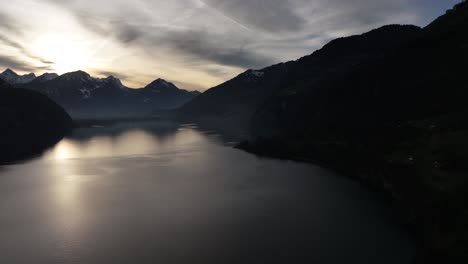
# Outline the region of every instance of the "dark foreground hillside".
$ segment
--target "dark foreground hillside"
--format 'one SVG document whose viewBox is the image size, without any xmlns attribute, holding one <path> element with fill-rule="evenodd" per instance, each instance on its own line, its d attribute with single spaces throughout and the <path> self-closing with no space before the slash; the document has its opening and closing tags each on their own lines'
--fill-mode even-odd
<svg viewBox="0 0 468 264">
<path fill-rule="evenodd" d="M 0 163 L 12 161 L 30 157 L 44 151 L 46 148 L 60 140 L 72 127 L 72 120 L 63 109 L 44 95 L 32 91 L 16 88 L 12 88 L 7 84 L 0 80 L 0 115 L 1 119 L 0 126 L 1 135 L 0 140 Z"/>
<path fill-rule="evenodd" d="M 394 51 L 361 63 L 338 74 L 315 80 L 305 77 L 293 82 L 274 96 L 258 110 L 252 119 L 252 129 L 255 140 L 253 144 L 245 143 L 242 147 L 250 151 L 271 156 L 312 160 L 355 177 L 372 187 L 386 191 L 406 209 L 410 220 L 416 227 L 422 243 L 419 255 L 419 263 L 464 263 L 468 261 L 468 107 L 468 84 L 466 80 L 466 63 L 468 59 L 468 8 L 465 2 L 428 26 L 411 41 Z M 313 76 L 314 60 L 319 60 L 321 53 L 326 53 L 328 46 L 304 61 L 302 70 Z"/>
<path fill-rule="evenodd" d="M 242 115 L 242 120 L 251 120 L 246 125 L 251 131 L 251 141 L 242 143 L 239 147 L 257 154 L 282 158 L 312 161 L 345 173 L 376 189 L 385 191 L 406 211 L 409 220 L 415 227 L 421 242 L 418 258 L 419 263 L 468 263 L 468 103 L 468 84 L 466 78 L 466 63 L 468 59 L 468 3 L 464 1 L 425 28 L 395 25 L 386 26 L 361 35 L 334 40 L 321 49 L 282 68 L 273 66 L 278 72 L 272 75 L 268 74 L 269 68 L 258 71 L 250 71 L 205 93 L 181 109 L 181 116 L 191 116 L 196 121 L 208 115 L 198 110 L 213 107 L 212 113 L 221 113 L 220 122 L 229 123 L 234 120 L 231 116 Z M 256 94 L 255 99 L 243 103 L 246 94 Z M 225 99 L 228 93 L 234 100 Z"/>
</svg>

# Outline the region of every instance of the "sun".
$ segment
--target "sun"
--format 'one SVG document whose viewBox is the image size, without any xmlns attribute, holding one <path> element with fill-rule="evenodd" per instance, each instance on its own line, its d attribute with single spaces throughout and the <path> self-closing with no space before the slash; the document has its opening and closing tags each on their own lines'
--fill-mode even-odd
<svg viewBox="0 0 468 264">
<path fill-rule="evenodd" d="M 38 53 L 42 58 L 53 63 L 51 66 L 56 73 L 61 74 L 73 71 L 84 70 L 88 67 L 92 56 L 91 52 L 91 47 L 88 47 L 85 42 L 74 40 L 60 36 L 49 35 L 40 39 L 36 45 Z"/>
</svg>

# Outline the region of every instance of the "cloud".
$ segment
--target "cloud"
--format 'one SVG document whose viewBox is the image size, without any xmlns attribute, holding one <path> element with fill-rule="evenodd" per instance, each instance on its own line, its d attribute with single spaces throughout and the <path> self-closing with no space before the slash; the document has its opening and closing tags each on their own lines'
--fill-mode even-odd
<svg viewBox="0 0 468 264">
<path fill-rule="evenodd" d="M 202 86 L 193 84 L 194 83 L 190 83 L 178 81 L 169 81 L 175 84 L 178 88 L 186 90 L 196 90 L 200 91 L 201 90 L 205 90 L 206 88 Z"/>
<path fill-rule="evenodd" d="M 117 34 L 116 35 L 117 39 L 123 43 L 129 43 L 134 41 L 138 39 L 144 35 L 144 33 L 142 32 L 140 27 L 134 26 L 130 24 L 128 24 L 122 21 L 118 21 L 113 23 L 113 29 L 115 29 Z"/>
<path fill-rule="evenodd" d="M 109 71 L 103 70 L 99 70 L 101 71 L 97 71 L 96 74 L 103 76 L 109 77 L 107 76 L 112 76 L 119 79 L 123 81 L 127 80 L 129 77 L 129 76 L 125 74 L 120 72 Z"/>
<path fill-rule="evenodd" d="M 2 42 L 6 45 L 12 47 L 16 49 L 24 55 L 29 58 L 35 60 L 40 63 L 50 65 L 54 64 L 54 62 L 46 60 L 46 59 L 40 57 L 33 54 L 22 45 L 17 42 L 12 40 L 7 37 L 3 36 L 0 35 L 0 42 Z"/>
<path fill-rule="evenodd" d="M 263 0 L 203 0 L 202 2 L 208 6 L 217 10 L 240 24 L 246 24 L 246 27 L 251 27 L 270 32 L 287 31 L 297 31 L 302 30 L 307 20 L 295 13 L 295 7 L 294 2 L 287 0 L 271 0 L 267 1 Z"/>
<path fill-rule="evenodd" d="M 174 57 L 190 57 L 197 60 L 242 68 L 256 68 L 284 60 L 283 54 L 290 56 L 302 56 L 305 49 L 312 51 L 322 45 L 324 41 L 340 35 L 352 34 L 388 22 L 409 22 L 413 18 L 403 17 L 403 14 L 412 12 L 405 9 L 411 6 L 408 1 L 400 0 L 389 1 L 385 0 L 359 0 L 351 1 L 329 0 L 184 0 L 155 2 L 146 0 L 134 1 L 100 1 L 99 5 L 90 8 L 90 0 L 65 1 L 49 0 L 69 10 L 85 28 L 102 36 L 110 36 L 124 45 L 140 48 L 144 50 L 171 50 Z M 275 53 L 274 46 L 281 47 Z M 285 49 L 287 45 L 291 47 L 289 52 Z M 265 46 L 269 47 L 268 51 L 261 49 Z M 296 52 L 291 51 L 296 48 Z"/>
<path fill-rule="evenodd" d="M 0 66 L 3 68 L 9 68 L 26 72 L 33 72 L 33 71 L 37 70 L 37 67 L 32 66 L 25 63 L 13 57 L 0 55 Z"/>
<path fill-rule="evenodd" d="M 19 34 L 18 27 L 16 24 L 14 19 L 9 15 L 4 13 L 5 12 L 0 12 L 0 29 L 6 30 L 14 33 Z"/>
<path fill-rule="evenodd" d="M 226 66 L 232 66 L 240 68 L 257 68 L 267 66 L 275 62 L 273 59 L 256 53 L 249 49 L 248 44 L 251 41 L 247 39 L 237 39 L 233 37 L 229 39 L 224 35 L 221 39 L 220 36 L 206 31 L 198 30 L 191 30 L 161 31 L 157 34 L 147 33 L 139 28 L 128 24 L 119 23 L 113 25 L 113 32 L 118 33 L 117 38 L 122 42 L 128 45 L 132 45 L 149 50 L 165 50 L 182 61 L 187 65 L 204 63 L 215 63 Z"/>
<path fill-rule="evenodd" d="M 168 50 L 176 57 L 189 57 L 193 60 L 199 60 L 207 62 L 214 62 L 222 65 L 243 68 L 252 68 L 265 67 L 276 61 L 256 53 L 248 49 L 248 44 L 251 40 L 243 36 L 235 35 L 230 37 L 203 29 L 195 30 L 185 28 L 155 27 L 153 24 L 147 25 L 140 23 L 132 23 L 132 20 L 111 19 L 107 23 L 90 15 L 82 15 L 79 11 L 78 21 L 95 33 L 105 36 L 113 36 L 116 40 L 125 45 L 135 46 L 145 50 L 158 50 L 163 49 Z"/>
<path fill-rule="evenodd" d="M 313 0 L 108 0 L 16 0 L 14 5 L 23 5 L 24 8 L 2 9 L 0 13 L 0 28 L 4 33 L 0 42 L 16 48 L 28 59 L 34 59 L 46 67 L 53 63 L 36 56 L 32 51 L 36 51 L 27 42 L 17 42 L 13 41 L 21 38 L 11 35 L 16 31 L 24 29 L 16 23 L 28 24 L 32 16 L 39 14 L 35 21 L 37 25 L 30 25 L 32 32 L 39 32 L 43 35 L 60 33 L 65 39 L 78 33 L 84 49 L 89 49 L 89 45 L 96 45 L 92 58 L 102 68 L 116 76 L 116 69 L 127 69 L 125 73 L 131 72 L 130 80 L 138 84 L 133 75 L 146 76 L 150 74 L 167 75 L 168 80 L 181 78 L 180 82 L 190 82 L 189 78 L 193 78 L 194 86 L 200 86 L 203 82 L 211 84 L 231 77 L 248 68 L 261 68 L 277 62 L 293 60 L 311 53 L 334 38 L 361 33 L 385 24 L 402 23 L 413 23 L 421 25 L 431 20 L 435 14 L 441 14 L 457 0 Z M 37 7 L 43 7 L 42 12 L 31 12 L 26 10 L 33 10 L 31 3 Z M 41 27 L 41 17 L 47 17 L 48 24 Z M 54 27 L 62 21 L 64 26 Z M 95 64 L 89 68 L 98 68 Z"/>
<path fill-rule="evenodd" d="M 156 38 L 152 40 L 157 40 L 157 44 L 162 44 L 171 49 L 176 53 L 186 54 L 195 58 L 212 62 L 227 66 L 233 66 L 241 68 L 255 68 L 268 66 L 274 62 L 274 60 L 251 51 L 248 48 L 247 39 L 243 44 L 241 41 L 234 39 L 227 40 L 227 39 L 220 40 L 216 35 L 212 35 L 208 32 L 204 31 L 198 31 L 195 30 L 191 31 L 169 32 L 163 36 L 156 37 Z"/>
</svg>

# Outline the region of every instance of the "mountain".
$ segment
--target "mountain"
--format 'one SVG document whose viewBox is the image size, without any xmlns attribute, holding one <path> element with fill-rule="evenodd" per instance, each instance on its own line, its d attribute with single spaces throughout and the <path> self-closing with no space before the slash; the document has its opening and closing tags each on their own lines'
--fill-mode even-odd
<svg viewBox="0 0 468 264">
<path fill-rule="evenodd" d="M 394 25 L 380 28 L 360 36 L 354 36 L 333 41 L 320 50 L 311 55 L 298 60 L 279 64 L 259 70 L 249 70 L 229 81 L 209 90 L 183 106 L 179 111 L 182 118 L 205 123 L 214 123 L 235 124 L 235 126 L 250 129 L 250 121 L 256 111 L 270 98 L 279 93 L 298 93 L 290 87 L 299 86 L 303 87 L 330 77 L 336 78 L 366 61 L 380 58 L 385 52 L 395 49 L 401 45 L 417 37 L 423 30 L 414 26 L 400 26 Z"/>
<path fill-rule="evenodd" d="M 0 74 L 0 79 L 10 84 L 11 85 L 17 85 L 28 84 L 30 83 L 35 84 L 44 82 L 52 80 L 58 77 L 59 75 L 55 73 L 45 73 L 38 77 L 33 73 L 26 74 L 21 76 L 17 74 L 17 73 L 10 69 L 6 69 L 3 73 Z"/>
<path fill-rule="evenodd" d="M 38 83 L 32 83 L 23 87 L 42 92 L 65 107 L 73 107 L 78 106 L 84 102 L 92 101 L 101 99 L 102 100 L 111 101 L 127 95 L 129 93 L 128 88 L 124 87 L 118 79 L 111 77 L 103 79 L 92 78 L 88 73 L 81 71 L 67 73 L 51 80 Z M 107 96 L 109 98 L 101 98 Z"/>
<path fill-rule="evenodd" d="M 60 140 L 63 136 L 71 130 L 72 126 L 72 120 L 62 108 L 42 94 L 32 91 L 12 87 L 1 79 L 0 81 L 0 114 L 1 118 L 0 127 L 2 134 L 0 138 L 0 163 L 15 161 L 21 159 L 30 157 L 43 151 L 48 147 Z"/>
<path fill-rule="evenodd" d="M 63 107 L 75 118 L 99 118 L 128 117 L 145 115 L 149 114 L 156 109 L 172 109 L 178 107 L 197 96 L 197 92 L 189 92 L 178 88 L 173 84 L 160 79 L 155 81 L 146 87 L 139 89 L 132 89 L 123 85 L 120 80 L 112 76 L 105 78 L 95 78 L 83 71 L 77 71 L 58 76 L 51 74 L 42 75 L 35 80 L 29 83 L 15 85 L 18 87 L 37 91 L 46 95 Z"/>
<path fill-rule="evenodd" d="M 385 105 L 392 96 L 386 92 L 393 93 L 396 89 L 384 88 L 380 75 L 393 73 L 404 65 L 393 65 L 385 69 L 377 70 L 377 65 L 387 65 L 390 59 L 408 45 L 412 45 L 421 38 L 424 32 L 421 28 L 407 25 L 389 25 L 371 31 L 361 35 L 342 38 L 332 41 L 319 50 L 310 55 L 298 60 L 293 71 L 284 80 L 283 89 L 270 98 L 258 108 L 251 123 L 251 129 L 254 137 L 274 137 L 283 134 L 284 130 L 319 134 L 319 131 L 328 131 L 323 135 L 330 136 L 331 131 L 337 129 L 337 133 L 342 133 L 345 125 L 351 129 L 360 127 L 364 129 L 376 119 L 381 120 L 383 116 L 373 108 Z M 389 110 L 390 115 L 402 110 L 403 100 L 394 105 L 399 105 L 399 109 L 381 107 Z M 362 88 L 364 83 L 352 83 L 361 73 L 362 77 L 358 82 L 366 82 L 366 88 Z M 396 95 L 397 100 L 402 100 L 405 92 Z M 405 73 L 411 74 L 410 70 Z M 378 102 L 376 98 L 383 101 Z M 283 126 L 288 123 L 288 127 Z"/>
<path fill-rule="evenodd" d="M 295 62 L 288 62 L 279 64 L 260 70 L 249 70 L 230 80 L 205 92 L 183 106 L 178 110 L 180 117 L 184 119 L 200 123 L 228 126 L 240 130 L 245 130 L 251 117 L 258 107 L 269 97 L 282 87 L 282 81 L 294 66 Z"/>
<path fill-rule="evenodd" d="M 144 104 L 149 105 L 156 109 L 173 109 L 178 108 L 200 94 L 198 91 L 192 92 L 180 89 L 173 84 L 162 79 L 157 79 L 145 87 L 144 88 L 133 91 L 138 100 Z"/>
<path fill-rule="evenodd" d="M 59 77 L 59 75 L 55 73 L 45 73 L 40 76 L 39 76 L 30 83 L 40 83 L 53 80 L 54 79 L 58 77 Z"/>
<path fill-rule="evenodd" d="M 0 74 L 0 78 L 10 84 L 25 84 L 33 81 L 36 77 L 34 73 L 32 73 L 24 75 L 21 76 L 16 73 L 10 69 L 6 69 L 3 73 Z"/>
<path fill-rule="evenodd" d="M 332 50 L 333 46 L 345 46 L 356 51 L 349 39 L 343 39 L 332 42 L 316 53 L 299 61 L 298 68 L 289 78 L 288 85 L 259 108 L 252 121 L 252 129 L 255 136 L 270 137 L 279 137 L 292 135 L 300 137 L 308 137 L 313 134 L 329 137 L 342 137 L 344 133 L 358 141 L 354 136 L 368 134 L 370 129 L 379 129 L 384 125 L 412 120 L 421 120 L 444 114 L 468 110 L 465 101 L 468 97 L 467 84 L 462 80 L 463 72 L 463 62 L 467 55 L 467 37 L 466 31 L 468 24 L 466 18 L 468 8 L 459 8 L 446 14 L 422 30 L 417 30 L 409 40 L 393 50 L 384 50 L 382 54 L 337 72 L 348 56 L 355 57 L 354 52 L 340 53 Z M 323 64 L 316 65 L 321 57 L 331 52 L 340 56 L 338 61 L 327 59 L 333 72 L 329 75 L 319 72 L 319 77 L 313 77 L 317 72 L 314 66 L 323 70 Z M 396 27 L 384 28 L 360 36 L 368 38 L 379 32 L 389 35 Z M 375 47 L 375 43 L 369 38 L 369 45 Z M 389 39 L 375 36 L 385 42 Z M 306 81 L 297 82 L 298 79 Z"/>
<path fill-rule="evenodd" d="M 313 162 L 337 170 L 389 195 L 407 214 L 420 240 L 417 263 L 456 263 L 468 261 L 468 205 L 468 104 L 468 88 L 465 65 L 468 60 L 468 2 L 464 1 L 424 28 L 394 25 L 386 26 L 361 35 L 334 40 L 312 54 L 292 63 L 281 77 L 264 74 L 261 83 L 272 83 L 263 90 L 261 85 L 246 85 L 241 76 L 210 90 L 196 98 L 181 109 L 181 115 L 197 121 L 217 116 L 207 112 L 222 113 L 218 121 L 222 124 L 229 124 L 233 119 L 231 113 L 241 113 L 244 108 L 242 120 L 246 120 L 251 136 L 251 141 L 240 144 L 239 148 L 262 155 Z M 262 89 L 262 97 L 255 102 L 243 104 L 241 98 L 256 89 Z M 233 100 L 222 98 L 227 93 Z M 204 110 L 197 111 L 198 106 Z"/>
</svg>

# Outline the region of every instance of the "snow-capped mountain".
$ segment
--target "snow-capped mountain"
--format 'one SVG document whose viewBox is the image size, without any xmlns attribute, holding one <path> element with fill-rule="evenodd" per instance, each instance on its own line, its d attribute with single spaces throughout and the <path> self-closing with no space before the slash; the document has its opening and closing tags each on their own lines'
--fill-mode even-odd
<svg viewBox="0 0 468 264">
<path fill-rule="evenodd" d="M 47 95 L 59 103 L 65 106 L 83 101 L 102 98 L 103 99 L 110 99 L 118 96 L 122 96 L 121 92 L 127 93 L 128 88 L 124 87 L 118 79 L 110 77 L 104 79 L 94 78 L 87 73 L 82 71 L 78 71 L 64 74 L 48 81 L 45 80 L 39 83 L 31 83 L 24 86 L 27 88 L 39 91 Z M 109 98 L 104 98 L 105 96 L 109 96 Z"/>
<path fill-rule="evenodd" d="M 6 69 L 3 73 L 0 74 L 0 78 L 4 80 L 6 82 L 12 85 L 19 84 L 25 84 L 31 82 L 36 79 L 36 75 L 33 73 L 28 74 L 24 75 L 18 75 L 17 73 L 10 69 Z"/>
<path fill-rule="evenodd" d="M 166 81 L 161 79 L 156 80 L 144 88 L 138 89 L 134 89 L 124 86 L 120 80 L 112 76 L 105 78 L 95 78 L 83 71 L 77 71 L 57 76 L 50 74 L 40 76 L 35 80 L 26 84 L 20 83 L 14 86 L 34 90 L 45 94 L 62 106 L 73 116 L 78 117 L 83 117 L 110 116 L 114 117 L 139 115 L 149 113 L 156 109 L 169 109 L 178 108 L 199 94 L 198 92 L 192 92 L 180 89 L 172 83 Z"/>
</svg>

